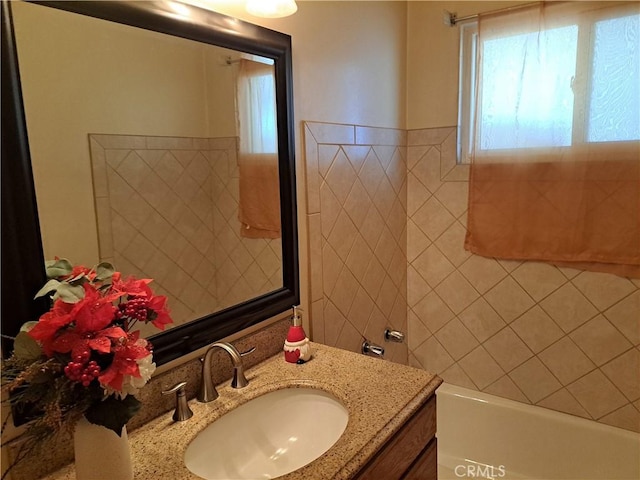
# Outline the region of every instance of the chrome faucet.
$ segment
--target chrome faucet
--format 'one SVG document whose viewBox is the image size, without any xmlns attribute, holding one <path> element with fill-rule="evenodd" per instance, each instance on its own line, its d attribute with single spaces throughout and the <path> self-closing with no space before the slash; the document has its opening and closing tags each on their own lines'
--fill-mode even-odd
<svg viewBox="0 0 640 480">
<path fill-rule="evenodd" d="M 249 383 L 244 374 L 244 367 L 241 357 L 254 351 L 255 347 L 246 352 L 239 353 L 235 346 L 226 342 L 217 342 L 212 344 L 206 352 L 204 359 L 202 359 L 202 377 L 200 389 L 197 398 L 199 402 L 207 403 L 216 399 L 219 395 L 213 383 L 211 372 L 211 358 L 214 348 L 220 348 L 230 354 L 233 366 L 233 376 L 231 384 L 232 388 L 245 388 Z"/>
<path fill-rule="evenodd" d="M 366 355 L 383 358 L 385 352 L 384 348 L 375 344 L 370 343 L 368 340 L 364 339 L 363 343 L 361 347 L 361 352 Z"/>
</svg>

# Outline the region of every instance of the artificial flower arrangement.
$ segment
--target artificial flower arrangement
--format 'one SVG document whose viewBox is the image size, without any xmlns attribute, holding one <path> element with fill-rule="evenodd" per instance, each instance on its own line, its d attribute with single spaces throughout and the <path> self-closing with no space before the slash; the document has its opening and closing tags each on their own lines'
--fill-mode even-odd
<svg viewBox="0 0 640 480">
<path fill-rule="evenodd" d="M 37 320 L 25 323 L 15 338 L 13 355 L 4 361 L 2 372 L 2 385 L 11 405 L 24 416 L 31 420 L 26 431 L 25 453 L 46 438 L 52 436 L 64 427 L 72 428 L 76 421 L 84 415 L 89 422 L 106 427 L 120 435 L 124 426 L 140 408 L 140 403 L 134 396 L 149 380 L 155 369 L 151 344 L 133 329 L 137 322 L 151 323 L 162 331 L 172 320 L 166 305 L 166 296 L 155 296 L 149 286 L 150 279 L 125 278 L 108 263 L 103 263 L 92 269 L 81 266 L 74 266 L 67 260 L 57 259 L 46 263 L 48 281 L 35 297 L 51 296 L 52 307 Z"/>
</svg>

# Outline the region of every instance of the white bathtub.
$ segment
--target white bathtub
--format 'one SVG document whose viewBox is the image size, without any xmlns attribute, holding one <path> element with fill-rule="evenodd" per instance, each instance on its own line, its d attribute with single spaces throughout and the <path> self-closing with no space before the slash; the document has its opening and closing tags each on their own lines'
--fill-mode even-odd
<svg viewBox="0 0 640 480">
<path fill-rule="evenodd" d="M 438 474 L 440 480 L 454 480 L 474 478 L 553 480 L 559 479 L 602 480 L 640 479 L 640 434 L 617 428 L 554 411 L 513 401 L 444 383 L 437 391 Z"/>
</svg>

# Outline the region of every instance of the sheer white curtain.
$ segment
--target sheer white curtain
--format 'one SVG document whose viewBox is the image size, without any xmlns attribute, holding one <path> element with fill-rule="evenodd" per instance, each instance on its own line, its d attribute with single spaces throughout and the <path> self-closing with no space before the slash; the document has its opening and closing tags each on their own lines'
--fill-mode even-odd
<svg viewBox="0 0 640 480">
<path fill-rule="evenodd" d="M 237 96 L 239 147 L 238 165 L 239 169 L 239 202 L 238 217 L 242 225 L 240 232 L 241 236 L 249 238 L 279 238 L 281 233 L 277 133 L 275 77 L 274 65 L 241 58 L 239 68 L 237 86 Z"/>
<path fill-rule="evenodd" d="M 474 123 L 468 225 L 465 247 L 476 254 L 500 258 L 539 260 L 640 278 L 640 6 L 637 2 L 549 2 L 503 14 L 481 16 L 479 20 L 476 66 Z"/>
<path fill-rule="evenodd" d="M 277 135 L 276 112 L 275 83 L 274 68 L 273 64 L 267 64 L 241 58 L 238 75 L 237 96 L 238 118 L 240 137 L 240 152 L 245 153 L 277 153 Z"/>
</svg>

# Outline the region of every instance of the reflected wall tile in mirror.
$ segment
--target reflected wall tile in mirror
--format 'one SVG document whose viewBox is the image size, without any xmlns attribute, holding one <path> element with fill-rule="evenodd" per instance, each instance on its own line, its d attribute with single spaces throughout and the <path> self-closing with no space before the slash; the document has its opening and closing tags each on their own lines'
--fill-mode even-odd
<svg viewBox="0 0 640 480">
<path fill-rule="evenodd" d="M 250 239 L 239 236 L 241 225 L 237 218 L 239 191 L 237 160 L 237 138 L 231 137 L 210 139 L 200 138 L 90 135 L 93 176 L 101 187 L 95 190 L 101 261 L 110 261 L 125 275 L 133 274 L 145 278 L 153 278 L 155 293 L 167 295 L 175 326 L 279 288 L 282 284 L 282 253 L 280 239 Z M 144 326 L 143 335 L 157 333 L 151 326 Z"/>
</svg>

